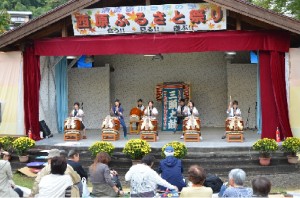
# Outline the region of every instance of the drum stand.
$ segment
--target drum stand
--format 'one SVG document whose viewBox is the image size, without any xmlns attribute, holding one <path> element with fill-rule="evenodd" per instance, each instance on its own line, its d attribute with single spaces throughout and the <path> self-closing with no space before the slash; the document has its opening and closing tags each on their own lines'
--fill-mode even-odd
<svg viewBox="0 0 300 198">
<path fill-rule="evenodd" d="M 140 129 L 139 131 L 139 129 L 140 125 L 139 127 L 139 122 L 131 121 L 130 120 L 129 130 L 129 134 L 132 134 L 130 135 L 135 134 L 135 135 L 139 134 Z M 136 127 L 132 125 L 136 125 L 137 123 L 138 125 L 137 129 L 133 129 Z"/>
</svg>

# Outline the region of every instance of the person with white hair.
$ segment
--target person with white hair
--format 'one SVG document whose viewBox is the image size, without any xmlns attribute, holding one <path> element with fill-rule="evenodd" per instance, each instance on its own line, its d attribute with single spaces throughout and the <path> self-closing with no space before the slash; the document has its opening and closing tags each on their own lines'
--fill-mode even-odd
<svg viewBox="0 0 300 198">
<path fill-rule="evenodd" d="M 252 197 L 253 193 L 252 189 L 250 188 L 244 187 L 244 183 L 246 179 L 246 173 L 241 169 L 232 169 L 229 173 L 228 178 L 229 176 L 229 183 L 228 181 L 229 187 L 226 187 L 226 185 L 223 185 L 219 194 L 219 197 L 240 197 L 238 198 L 247 197 Z"/>
<path fill-rule="evenodd" d="M 172 146 L 167 146 L 164 151 L 164 153 L 166 157 L 165 159 L 161 160 L 159 165 L 158 172 L 159 173 L 161 174 L 161 177 L 171 184 L 177 187 L 180 192 L 183 187 L 187 187 L 182 174 L 183 172 L 183 170 L 182 161 L 173 156 L 175 152 L 174 149 Z M 166 190 L 166 188 L 161 186 L 159 186 L 159 189 L 164 190 Z"/>
</svg>

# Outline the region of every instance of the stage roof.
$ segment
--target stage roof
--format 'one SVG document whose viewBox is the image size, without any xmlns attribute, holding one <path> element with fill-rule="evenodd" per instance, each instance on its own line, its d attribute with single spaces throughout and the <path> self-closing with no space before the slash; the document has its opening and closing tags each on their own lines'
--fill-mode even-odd
<svg viewBox="0 0 300 198">
<path fill-rule="evenodd" d="M 227 16 L 228 30 L 237 30 L 238 22 L 242 30 L 281 30 L 288 31 L 291 36 L 291 47 L 300 47 L 300 21 L 262 8 L 249 3 L 244 0 L 180 0 L 107 0 L 71 0 L 66 3 L 28 22 L 23 24 L 16 28 L 5 33 L 0 36 L 0 51 L 22 50 L 24 45 L 36 39 L 66 37 L 73 36 L 73 32 L 71 18 L 71 13 L 85 8 L 108 7 L 143 5 L 152 5 L 174 3 L 189 3 L 206 2 L 215 4 L 225 8 L 228 10 Z"/>
</svg>

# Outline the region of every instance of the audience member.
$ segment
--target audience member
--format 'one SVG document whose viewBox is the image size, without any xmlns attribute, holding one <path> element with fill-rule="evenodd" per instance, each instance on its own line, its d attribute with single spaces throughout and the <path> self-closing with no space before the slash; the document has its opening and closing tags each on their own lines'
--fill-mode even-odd
<svg viewBox="0 0 300 198">
<path fill-rule="evenodd" d="M 65 172 L 67 168 L 67 163 L 65 158 L 63 157 L 53 157 L 51 160 L 50 165 L 51 167 L 50 174 L 46 175 L 42 177 L 38 185 L 39 189 L 39 193 L 36 197 L 51 197 L 55 198 L 62 197 L 60 198 L 67 197 L 71 197 L 71 192 L 70 194 L 71 187 L 73 184 L 73 182 L 70 175 L 66 174 L 65 173 Z"/>
<path fill-rule="evenodd" d="M 51 149 L 48 154 L 48 163 L 38 174 L 34 182 L 31 194 L 31 198 L 32 197 L 38 194 L 39 194 L 39 184 L 42 178 L 47 175 L 51 174 L 51 160 L 55 157 L 60 157 L 60 151 L 57 149 Z M 67 165 L 67 167 L 65 173 L 66 174 L 71 176 L 73 184 L 77 185 L 81 184 L 81 180 L 79 174 L 75 171 L 73 169 L 70 165 Z M 74 187 L 72 193 L 74 193 L 79 195 L 79 191 L 78 188 Z M 76 191 L 77 188 L 77 193 Z"/>
<path fill-rule="evenodd" d="M 172 185 L 165 180 L 160 177 L 157 172 L 154 171 L 151 167 L 153 166 L 155 159 L 155 157 L 151 155 L 147 155 L 142 158 L 142 162 L 141 164 L 133 165 L 125 175 L 125 179 L 126 181 L 130 181 L 131 191 L 131 197 L 154 197 L 156 193 L 157 184 L 165 187 L 171 190 L 178 190 L 177 187 Z"/>
<path fill-rule="evenodd" d="M 88 179 L 88 176 L 86 172 L 83 168 L 79 161 L 80 161 L 80 156 L 79 152 L 78 152 L 74 150 L 70 150 L 68 154 L 68 158 L 67 163 L 68 164 L 79 174 L 81 178 L 86 177 L 84 178 Z"/>
<path fill-rule="evenodd" d="M 219 194 L 219 197 L 252 197 L 253 193 L 252 189 L 250 188 L 244 187 L 244 183 L 246 179 L 246 173 L 241 169 L 232 169 L 229 174 L 229 187 L 226 187 L 226 185 L 223 185 Z"/>
<path fill-rule="evenodd" d="M 11 166 L 9 161 L 5 159 L 8 157 L 6 155 L 8 154 L 4 151 L 3 150 L 1 154 L 2 158 L 0 161 L 0 197 L 19 197 L 19 194 L 14 190 L 15 186 L 13 182 L 12 181 L 13 176 Z"/>
<path fill-rule="evenodd" d="M 264 177 L 259 177 L 252 180 L 253 197 L 267 197 L 271 190 L 271 184 L 270 180 Z"/>
<path fill-rule="evenodd" d="M 180 192 L 184 186 L 185 188 L 186 186 L 186 184 L 183 177 L 182 172 L 183 174 L 183 169 L 181 160 L 174 157 L 174 148 L 171 146 L 167 146 L 165 149 L 164 153 L 166 156 L 166 158 L 160 161 L 159 170 L 158 168 L 158 173 L 161 174 L 161 177 L 171 184 L 176 186 Z M 158 187 L 162 190 L 166 190 L 166 188 L 161 186 Z"/>
<path fill-rule="evenodd" d="M 206 174 L 203 168 L 197 165 L 194 165 L 190 167 L 188 171 L 188 177 L 189 181 L 193 184 L 189 187 L 185 187 L 182 189 L 180 197 L 212 197 L 213 192 L 211 188 L 203 186 L 203 184 L 206 178 Z"/>
<path fill-rule="evenodd" d="M 104 152 L 99 152 L 101 153 L 98 153 L 95 159 L 93 164 L 90 166 L 89 170 L 90 176 L 90 180 L 93 186 L 92 193 L 93 196 L 98 197 L 115 197 L 120 194 L 123 194 L 123 192 L 119 190 L 112 178 L 110 168 L 109 170 L 108 163 L 109 163 L 111 159 L 109 155 L 108 154 Z"/>
</svg>

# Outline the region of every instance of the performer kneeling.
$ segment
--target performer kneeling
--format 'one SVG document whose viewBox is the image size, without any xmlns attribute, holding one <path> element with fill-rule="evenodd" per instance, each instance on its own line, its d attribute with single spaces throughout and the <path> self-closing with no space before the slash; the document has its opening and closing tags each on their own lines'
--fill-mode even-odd
<svg viewBox="0 0 300 198">
<path fill-rule="evenodd" d="M 238 101 L 236 100 L 235 99 L 232 103 L 231 100 L 231 96 L 230 98 L 230 102 L 226 113 L 228 114 L 227 119 L 229 119 L 236 116 L 241 117 L 241 111 L 238 107 Z M 222 139 L 225 139 L 226 137 L 226 131 L 225 133 L 222 137 Z"/>
<path fill-rule="evenodd" d="M 122 126 L 124 134 L 124 138 L 127 139 L 128 139 L 127 136 L 127 130 L 123 115 L 123 109 L 119 100 L 117 99 L 115 100 L 115 104 L 111 109 L 111 114 L 115 116 L 119 119 L 120 123 Z"/>
<path fill-rule="evenodd" d="M 158 114 L 158 110 L 153 106 L 154 102 L 153 101 L 149 101 L 148 104 L 149 105 L 145 108 L 144 113 L 145 116 L 148 116 L 152 119 L 156 119 L 156 117 Z M 157 139 L 159 139 L 158 134 L 158 130 L 157 133 Z"/>
<path fill-rule="evenodd" d="M 70 117 L 74 117 L 78 118 L 81 122 L 81 130 L 83 130 L 83 137 L 81 138 L 85 139 L 88 137 L 86 137 L 86 133 L 85 124 L 84 126 L 83 121 L 84 113 L 82 109 L 80 109 L 80 105 L 79 102 L 75 102 L 74 104 L 74 108 L 71 112 L 70 115 Z"/>
</svg>

